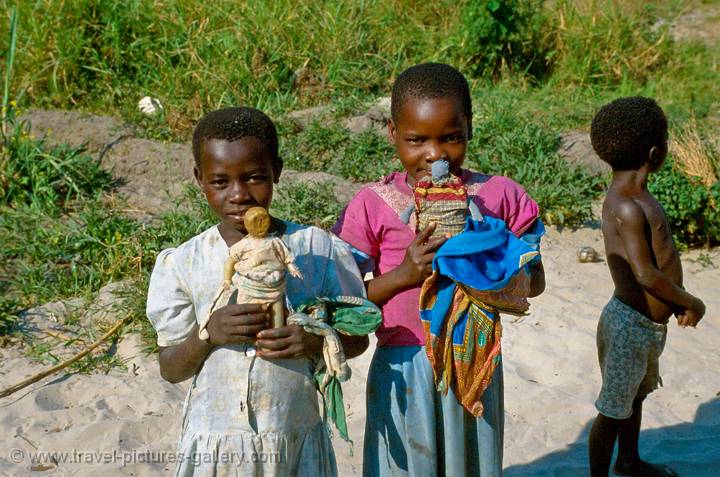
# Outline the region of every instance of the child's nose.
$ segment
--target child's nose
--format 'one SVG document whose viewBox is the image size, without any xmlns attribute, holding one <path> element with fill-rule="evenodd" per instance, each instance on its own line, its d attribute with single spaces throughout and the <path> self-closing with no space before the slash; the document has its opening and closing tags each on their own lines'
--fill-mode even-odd
<svg viewBox="0 0 720 477">
<path fill-rule="evenodd" d="M 426 161 L 432 162 L 443 159 L 447 159 L 447 154 L 443 147 L 439 144 L 434 144 L 432 143 L 428 145 L 428 150 L 426 156 Z"/>
<path fill-rule="evenodd" d="M 249 192 L 246 186 L 243 182 L 239 181 L 233 184 L 231 188 L 229 197 L 230 201 L 235 202 L 242 202 L 246 201 L 249 197 Z"/>
</svg>

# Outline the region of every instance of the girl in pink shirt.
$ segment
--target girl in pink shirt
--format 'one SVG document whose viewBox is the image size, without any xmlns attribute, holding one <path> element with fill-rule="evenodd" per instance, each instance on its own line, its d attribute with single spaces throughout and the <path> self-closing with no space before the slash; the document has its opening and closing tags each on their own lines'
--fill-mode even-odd
<svg viewBox="0 0 720 477">
<path fill-rule="evenodd" d="M 418 308 L 421 284 L 431 274 L 433 254 L 447 240 L 442 237 L 431 237 L 433 225 L 416 234 L 414 218 L 406 225 L 399 216 L 414 202 L 412 187 L 418 179 L 429 174 L 432 162 L 446 160 L 453 174 L 460 176 L 467 187 L 469 196 L 481 213 L 503 220 L 514 234 L 537 246 L 542 225 L 538 217 L 538 206 L 517 183 L 506 177 L 486 175 L 462 169 L 467 143 L 471 136 L 471 103 L 468 85 L 463 75 L 449 65 L 423 64 L 412 67 L 399 75 L 393 87 L 389 140 L 394 144 L 405 172 L 391 174 L 379 182 L 363 188 L 350 202 L 332 230 L 366 257 L 364 271 L 372 271 L 374 278 L 367 283 L 368 298 L 383 308 L 383 323 L 376 333 L 378 342 L 368 378 L 366 423 L 363 472 L 365 476 L 394 475 L 451 475 L 500 476 L 502 472 L 503 400 L 502 365 L 498 366 L 482 398 L 484 414 L 476 418 L 466 411 L 450 391 L 444 395 L 436 391 L 431 367 L 423 348 L 425 341 Z M 538 259 L 531 267 L 531 297 L 540 294 L 544 288 L 544 271 Z"/>
</svg>

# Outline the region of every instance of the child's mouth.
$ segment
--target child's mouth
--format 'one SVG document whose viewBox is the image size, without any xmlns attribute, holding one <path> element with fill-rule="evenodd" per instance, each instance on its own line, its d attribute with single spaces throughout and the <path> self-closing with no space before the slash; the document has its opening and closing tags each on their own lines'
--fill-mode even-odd
<svg viewBox="0 0 720 477">
<path fill-rule="evenodd" d="M 243 211 L 235 211 L 227 213 L 226 212 L 226 216 L 233 220 L 237 222 L 243 222 L 245 213 L 244 209 Z"/>
</svg>

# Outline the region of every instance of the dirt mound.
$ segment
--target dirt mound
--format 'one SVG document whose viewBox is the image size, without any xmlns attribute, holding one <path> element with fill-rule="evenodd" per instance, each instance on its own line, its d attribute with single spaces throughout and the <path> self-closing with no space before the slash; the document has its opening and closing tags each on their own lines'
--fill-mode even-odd
<svg viewBox="0 0 720 477">
<path fill-rule="evenodd" d="M 589 134 L 582 131 L 571 131 L 560 135 L 561 142 L 559 150 L 560 156 L 569 163 L 581 166 L 594 175 L 603 175 L 609 173 L 611 170 L 610 166 L 599 158 L 592 147 Z"/>
<path fill-rule="evenodd" d="M 89 155 L 95 158 L 121 182 L 118 192 L 133 210 L 134 216 L 153 216 L 172 207 L 187 185 L 193 182 L 192 166 L 193 158 L 190 144 L 170 143 L 137 138 L 133 128 L 111 117 L 76 112 L 33 109 L 22 116 L 20 120 L 27 121 L 32 133 L 39 137 L 45 137 L 48 144 L 65 143 L 73 147 L 83 147 Z M 362 185 L 353 183 L 339 177 L 321 172 L 300 172 L 287 170 L 282 173 L 279 188 L 295 182 L 331 182 L 336 196 L 343 203 L 347 202 Z"/>
<path fill-rule="evenodd" d="M 678 41 L 686 40 L 690 40 L 703 42 L 709 45 L 715 45 L 720 38 L 720 5 L 706 4 L 688 11 L 670 23 L 670 32 L 673 38 Z"/>
</svg>

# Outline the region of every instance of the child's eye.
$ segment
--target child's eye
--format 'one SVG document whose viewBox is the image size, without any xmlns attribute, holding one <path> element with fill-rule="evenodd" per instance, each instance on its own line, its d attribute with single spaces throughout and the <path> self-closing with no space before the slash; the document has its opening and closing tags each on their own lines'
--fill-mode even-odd
<svg viewBox="0 0 720 477">
<path fill-rule="evenodd" d="M 422 138 L 418 137 L 409 137 L 405 140 L 408 142 L 414 144 L 420 143 L 422 142 Z"/>
<path fill-rule="evenodd" d="M 262 183 L 267 181 L 268 180 L 268 176 L 262 175 L 254 175 L 256 176 L 251 176 L 248 180 L 248 182 L 257 184 L 258 183 Z"/>
<path fill-rule="evenodd" d="M 227 185 L 227 180 L 223 179 L 215 179 L 210 182 L 211 185 L 217 188 L 219 188 L 223 187 Z"/>
<path fill-rule="evenodd" d="M 446 141 L 448 142 L 455 143 L 463 142 L 465 137 L 461 134 L 457 134 L 455 135 L 451 135 L 446 137 Z"/>
</svg>

